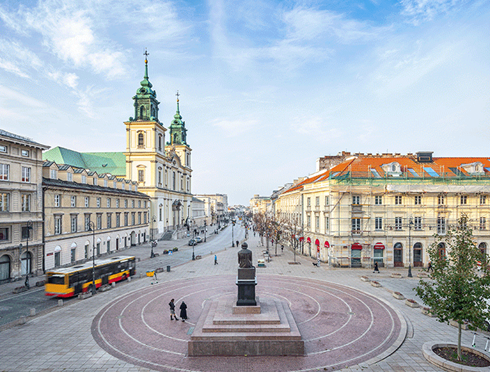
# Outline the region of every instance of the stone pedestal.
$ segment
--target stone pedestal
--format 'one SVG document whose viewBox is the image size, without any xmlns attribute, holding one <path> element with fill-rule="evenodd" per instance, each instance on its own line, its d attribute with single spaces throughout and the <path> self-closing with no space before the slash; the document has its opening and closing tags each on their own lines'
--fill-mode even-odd
<svg viewBox="0 0 490 372">
<path fill-rule="evenodd" d="M 239 306 L 256 306 L 257 304 L 255 297 L 255 287 L 257 284 L 255 273 L 255 267 L 248 268 L 239 268 L 236 283 L 238 287 L 238 293 L 236 305 Z"/>
<path fill-rule="evenodd" d="M 270 298 L 256 299 L 257 306 L 235 306 L 232 298 L 207 302 L 188 343 L 188 356 L 236 356 L 245 355 L 252 356 L 273 355 L 277 356 L 286 355 L 304 355 L 304 343 L 288 304 L 282 301 Z"/>
</svg>

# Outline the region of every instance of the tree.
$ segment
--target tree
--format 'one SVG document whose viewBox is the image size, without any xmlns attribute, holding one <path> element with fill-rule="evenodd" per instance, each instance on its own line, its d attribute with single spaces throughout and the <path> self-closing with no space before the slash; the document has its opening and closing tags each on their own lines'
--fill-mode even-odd
<svg viewBox="0 0 490 372">
<path fill-rule="evenodd" d="M 436 240 L 428 249 L 429 256 L 434 270 L 430 277 L 434 281 L 425 281 L 421 280 L 415 289 L 418 296 L 431 308 L 431 312 L 436 316 L 438 321 L 448 323 L 452 320 L 456 321 L 458 326 L 457 359 L 461 361 L 461 342 L 462 324 L 467 323 L 469 328 L 473 330 L 477 328 L 483 329 L 489 306 L 486 301 L 490 296 L 490 271 L 487 264 L 487 255 L 479 250 L 472 238 L 472 231 L 468 224 L 468 219 L 467 215 L 462 215 L 455 226 L 450 228 L 445 236 L 435 235 Z M 447 246 L 446 254 L 441 248 L 441 241 Z"/>
</svg>

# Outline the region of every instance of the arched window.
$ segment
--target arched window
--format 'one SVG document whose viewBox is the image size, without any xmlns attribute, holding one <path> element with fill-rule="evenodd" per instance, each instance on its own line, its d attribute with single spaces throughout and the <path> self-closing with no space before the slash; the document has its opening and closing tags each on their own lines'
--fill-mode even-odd
<svg viewBox="0 0 490 372">
<path fill-rule="evenodd" d="M 10 258 L 8 255 L 4 255 L 0 257 L 0 281 L 3 280 L 9 279 L 10 277 Z"/>
<path fill-rule="evenodd" d="M 162 137 L 161 133 L 158 137 L 158 150 L 161 151 L 162 151 Z"/>
<path fill-rule="evenodd" d="M 21 254 L 21 275 L 26 275 L 28 272 L 30 275 L 31 271 L 31 256 L 32 258 L 31 252 L 25 252 Z"/>
<path fill-rule="evenodd" d="M 143 133 L 139 133 L 138 136 L 138 147 L 144 147 L 144 137 Z"/>
<path fill-rule="evenodd" d="M 151 112 L 151 116 L 154 117 L 155 117 L 155 109 L 152 105 Z"/>
<path fill-rule="evenodd" d="M 397 242 L 394 246 L 394 266 L 397 267 L 403 267 L 403 245 L 399 242 Z"/>
</svg>

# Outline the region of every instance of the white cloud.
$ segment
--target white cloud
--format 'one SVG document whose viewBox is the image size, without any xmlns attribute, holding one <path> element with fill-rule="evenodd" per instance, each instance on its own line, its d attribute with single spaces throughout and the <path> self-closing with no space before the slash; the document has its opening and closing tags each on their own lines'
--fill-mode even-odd
<svg viewBox="0 0 490 372">
<path fill-rule="evenodd" d="M 0 68 L 24 78 L 29 78 L 32 70 L 38 70 L 44 65 L 35 53 L 31 52 L 28 48 L 24 46 L 17 41 L 12 41 L 4 39 L 0 39 Z"/>
<path fill-rule="evenodd" d="M 316 140 L 320 141 L 325 138 L 333 139 L 342 137 L 343 133 L 340 129 L 333 127 L 327 123 L 324 117 L 316 116 L 306 118 L 304 117 L 299 117 L 293 118 L 290 127 L 291 129 L 299 134 L 307 136 Z"/>
<path fill-rule="evenodd" d="M 412 23 L 417 24 L 423 21 L 429 21 L 435 18 L 438 14 L 447 12 L 452 9 L 466 3 L 466 0 L 401 0 L 400 2 L 403 7 L 402 14 L 410 17 Z"/>
</svg>

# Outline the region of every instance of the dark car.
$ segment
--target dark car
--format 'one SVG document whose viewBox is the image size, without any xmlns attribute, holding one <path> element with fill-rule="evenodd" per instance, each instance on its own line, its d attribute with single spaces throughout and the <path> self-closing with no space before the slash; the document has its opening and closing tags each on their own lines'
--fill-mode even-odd
<svg viewBox="0 0 490 372">
<path fill-rule="evenodd" d="M 192 240 L 189 240 L 188 245 L 190 246 L 197 245 L 198 242 L 194 239 L 190 239 Z"/>
</svg>

